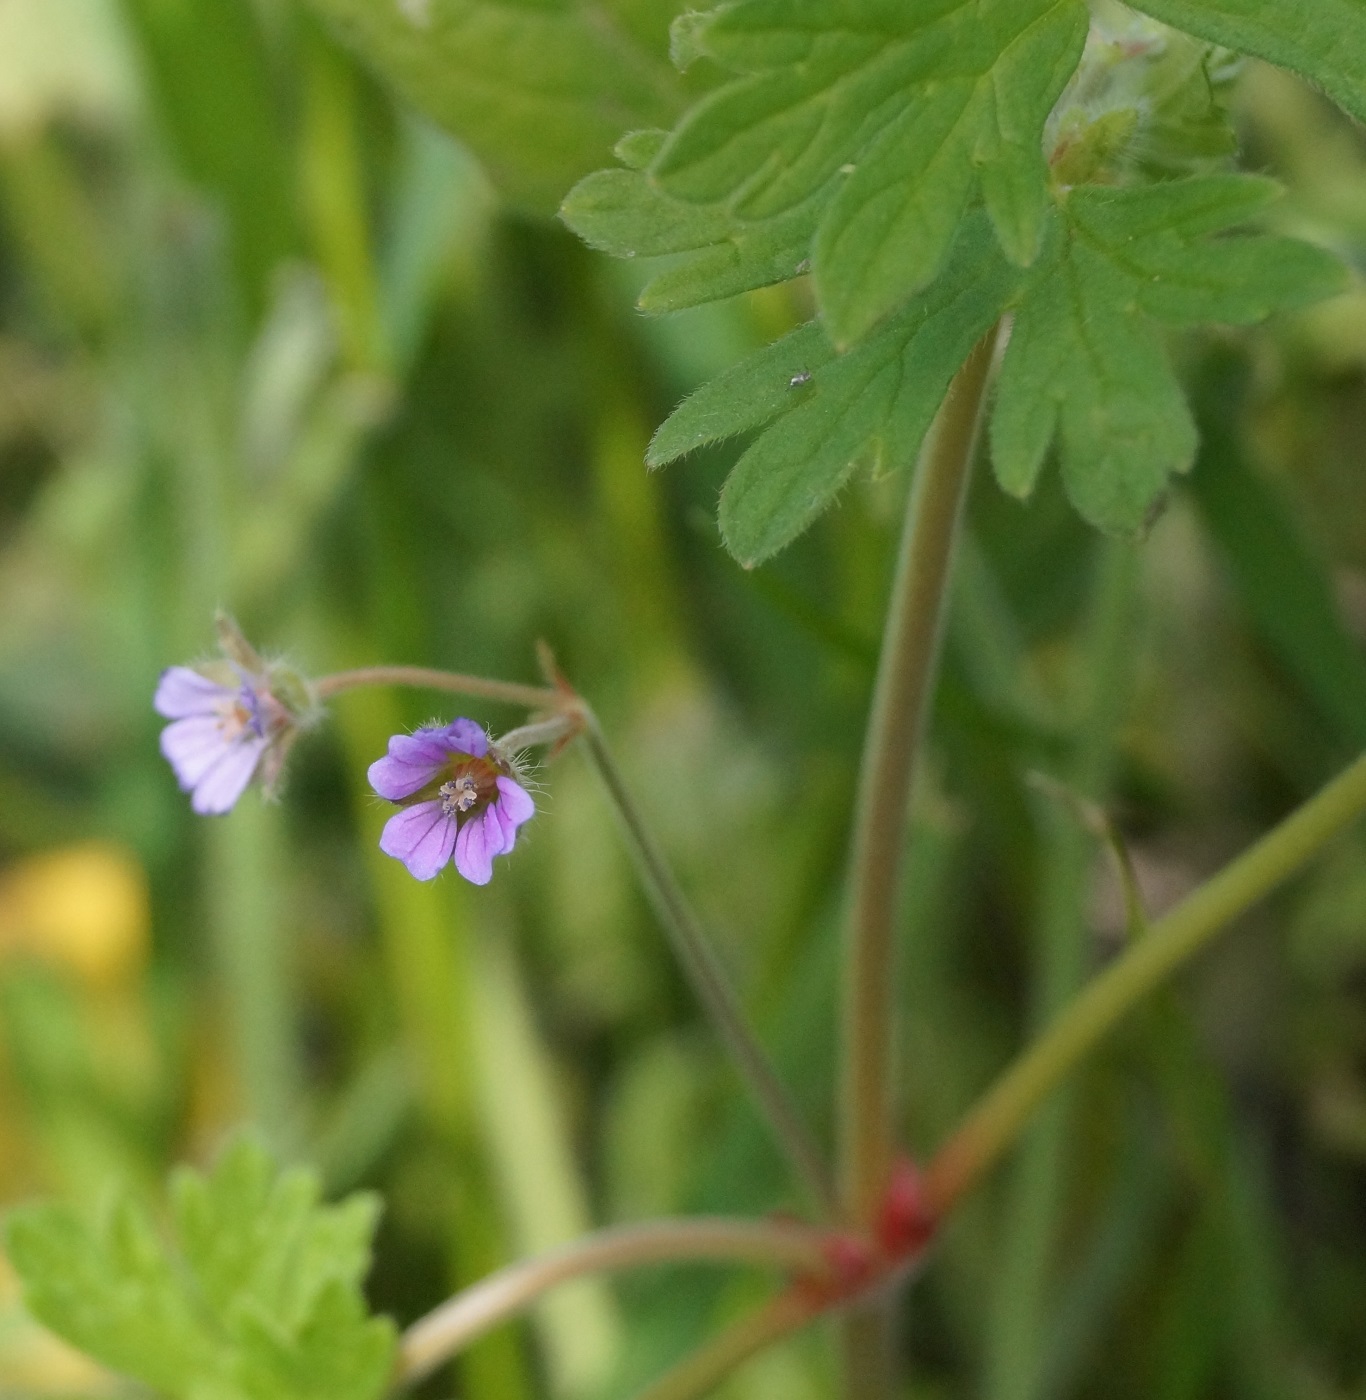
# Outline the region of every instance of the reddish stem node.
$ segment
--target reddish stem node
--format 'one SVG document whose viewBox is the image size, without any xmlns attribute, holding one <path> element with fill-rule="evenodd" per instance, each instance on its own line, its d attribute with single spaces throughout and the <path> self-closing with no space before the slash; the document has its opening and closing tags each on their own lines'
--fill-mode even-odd
<svg viewBox="0 0 1366 1400">
<path fill-rule="evenodd" d="M 884 1255 L 900 1264 L 922 1251 L 929 1244 L 937 1229 L 938 1221 L 926 1198 L 922 1174 L 914 1161 L 904 1154 L 895 1162 L 881 1206 L 877 1227 L 878 1242 Z"/>
</svg>

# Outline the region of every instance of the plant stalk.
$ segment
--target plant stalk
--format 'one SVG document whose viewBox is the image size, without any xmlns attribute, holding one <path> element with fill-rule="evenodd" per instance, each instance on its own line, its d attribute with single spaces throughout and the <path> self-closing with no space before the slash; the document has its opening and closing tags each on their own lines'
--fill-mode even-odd
<svg viewBox="0 0 1366 1400">
<path fill-rule="evenodd" d="M 977 443 L 996 342 L 995 330 L 980 340 L 951 384 L 919 462 L 910 490 L 862 760 L 850 868 L 850 900 L 843 957 L 842 1070 L 838 1105 L 842 1218 L 853 1228 L 867 1234 L 875 1225 L 890 1171 L 894 1139 L 893 1102 L 895 923 L 906 852 L 910 801 L 933 692 L 951 565 Z M 878 1300 L 852 1310 L 844 1324 L 845 1393 L 849 1400 L 882 1400 L 893 1388 L 892 1305 Z"/>
<path fill-rule="evenodd" d="M 917 758 L 930 707 L 952 556 L 976 444 L 995 343 L 994 332 L 978 344 L 951 385 L 911 487 L 862 762 L 850 870 L 852 892 L 846 931 L 843 1027 L 843 1073 L 840 1108 L 843 1209 L 849 1224 L 866 1229 L 876 1219 L 889 1173 L 893 1144 L 892 1097 L 894 929 Z"/>
<path fill-rule="evenodd" d="M 1325 844 L 1366 811 L 1366 753 L 1328 785 L 1160 920 L 1153 923 L 1145 936 L 1086 986 L 1034 1045 L 999 1078 L 931 1162 L 924 1179 L 926 1206 L 937 1215 L 947 1213 L 1015 1141 L 1041 1101 L 1131 1008 L 1228 925 L 1314 856 Z"/>
<path fill-rule="evenodd" d="M 313 690 L 319 700 L 325 700 L 346 691 L 368 686 L 389 685 L 436 690 L 496 701 L 535 710 L 554 710 L 561 698 L 554 690 L 421 667 L 407 666 L 377 666 L 339 672 L 316 679 L 313 683 Z"/>
<path fill-rule="evenodd" d="M 818 1146 L 764 1051 L 749 1028 L 736 997 L 698 921 L 636 807 L 591 710 L 582 706 L 583 745 L 612 802 L 643 882 L 682 969 L 761 1108 L 778 1143 L 824 1218 L 835 1214 L 835 1194 Z"/>
<path fill-rule="evenodd" d="M 657 1263 L 709 1261 L 763 1265 L 807 1274 L 824 1272 L 828 1267 L 825 1232 L 797 1224 L 710 1217 L 689 1219 L 662 1220 L 604 1230 L 537 1257 L 512 1264 L 464 1290 L 409 1327 L 401 1339 L 395 1382 L 399 1387 L 415 1384 L 480 1336 L 526 1310 L 550 1289 L 578 1277 Z"/>
</svg>

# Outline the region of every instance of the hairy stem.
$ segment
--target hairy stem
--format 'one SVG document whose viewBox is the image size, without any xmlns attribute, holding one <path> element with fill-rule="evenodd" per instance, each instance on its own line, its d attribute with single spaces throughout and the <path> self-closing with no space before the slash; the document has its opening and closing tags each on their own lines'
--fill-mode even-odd
<svg viewBox="0 0 1366 1400">
<path fill-rule="evenodd" d="M 1366 811 L 1366 758 L 1365 754 L 1326 787 L 1149 929 L 1146 935 L 1086 987 L 1033 1046 L 1018 1058 L 979 1102 L 928 1166 L 924 1186 L 927 1206 L 936 1213 L 946 1212 L 976 1183 L 1016 1139 L 1041 1101 L 1136 1003 L 1208 943 L 1221 930 L 1314 856 L 1327 842 Z"/>
<path fill-rule="evenodd" d="M 789 1292 L 779 1296 L 722 1332 L 635 1396 L 635 1400 L 694 1400 L 710 1394 L 717 1385 L 747 1360 L 806 1325 L 815 1314 L 813 1308 L 798 1294 Z"/>
<path fill-rule="evenodd" d="M 952 385 L 911 488 L 862 762 L 851 861 L 851 896 L 845 950 L 843 1077 L 840 1106 L 843 1207 L 850 1223 L 865 1228 L 877 1217 L 892 1155 L 892 1079 L 894 924 L 906 843 L 910 795 L 931 698 L 951 558 L 975 447 L 995 338 L 988 335 L 973 352 Z"/>
<path fill-rule="evenodd" d="M 875 1223 L 889 1174 L 894 1141 L 893 1094 L 895 918 L 906 851 L 910 799 L 932 695 L 950 567 L 979 430 L 996 340 L 994 331 L 977 345 L 950 387 L 912 482 L 862 760 L 850 870 L 851 896 L 845 935 L 842 1052 L 839 1112 L 842 1210 L 850 1226 L 867 1232 Z M 852 1400 L 877 1400 L 891 1390 L 891 1313 L 882 1301 L 854 1310 L 845 1324 L 846 1395 Z"/>
<path fill-rule="evenodd" d="M 796 1224 L 709 1217 L 662 1220 L 600 1231 L 544 1255 L 512 1264 L 469 1287 L 409 1327 L 401 1339 L 395 1384 L 413 1385 L 486 1332 L 525 1311 L 550 1289 L 581 1276 L 653 1264 L 701 1260 L 762 1265 L 808 1274 L 826 1271 L 825 1232 Z"/>
<path fill-rule="evenodd" d="M 339 672 L 316 679 L 312 686 L 319 700 L 325 700 L 345 691 L 369 686 L 392 685 L 435 690 L 501 702 L 534 710 L 555 709 L 561 699 L 554 690 L 421 667 L 403 666 L 378 666 Z"/>
<path fill-rule="evenodd" d="M 829 1217 L 835 1210 L 834 1192 L 823 1159 L 805 1123 L 746 1022 L 737 999 L 703 931 L 637 809 L 591 711 L 584 707 L 582 739 L 587 755 L 599 775 L 617 813 L 631 853 L 647 891 L 684 972 L 762 1110 L 777 1141 L 823 1216 Z"/>
</svg>

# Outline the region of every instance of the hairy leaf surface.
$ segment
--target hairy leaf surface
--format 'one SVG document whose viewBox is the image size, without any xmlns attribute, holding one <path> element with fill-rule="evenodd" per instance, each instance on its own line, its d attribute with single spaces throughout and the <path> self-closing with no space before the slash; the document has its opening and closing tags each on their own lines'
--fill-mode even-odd
<svg viewBox="0 0 1366 1400">
<path fill-rule="evenodd" d="M 1047 173 L 1041 142 L 1048 113 L 1077 65 L 1087 33 L 1088 11 L 1082 0 L 937 0 L 912 5 L 885 0 L 741 0 L 690 20 L 681 32 L 687 54 L 704 53 L 739 76 L 692 107 L 651 165 L 649 175 L 664 193 L 685 202 L 722 207 L 735 220 L 766 225 L 803 208 L 816 220 L 812 264 L 822 315 L 835 343 L 846 346 L 925 284 L 941 269 L 960 220 L 975 194 L 981 194 L 1007 256 L 1026 265 L 1036 253 L 1045 208 Z"/>
<path fill-rule="evenodd" d="M 978 213 L 965 224 L 944 274 L 862 343 L 839 355 L 818 323 L 805 326 L 699 390 L 659 429 L 648 456 L 655 466 L 701 445 L 760 427 L 764 430 L 742 455 L 722 491 L 720 520 L 727 547 L 747 567 L 763 561 L 800 534 L 828 505 L 860 464 L 897 466 L 912 463 L 950 381 L 973 346 L 1001 314 L 1023 275 L 1004 258 L 984 215 Z"/>
<path fill-rule="evenodd" d="M 393 1329 L 387 1320 L 368 1318 L 359 1287 L 378 1208 L 371 1197 L 357 1196 L 338 1206 L 319 1206 L 317 1179 L 302 1170 L 278 1174 L 261 1148 L 243 1141 L 227 1151 L 209 1176 L 181 1172 L 173 1184 L 173 1216 L 178 1248 L 168 1248 L 143 1208 L 127 1197 L 116 1202 L 94 1229 L 67 1207 L 45 1204 L 16 1212 L 6 1229 L 9 1255 L 23 1282 L 26 1304 L 39 1321 L 104 1364 L 174 1396 L 224 1400 L 372 1400 L 384 1391 L 393 1358 Z"/>
<path fill-rule="evenodd" d="M 485 163 L 499 187 L 510 199 L 543 212 L 553 211 L 575 180 L 604 163 L 622 132 L 671 120 L 682 104 L 682 85 L 665 59 L 665 27 L 676 7 L 668 0 L 624 0 L 594 5 L 585 0 L 542 0 L 535 4 L 490 0 L 310 0 L 358 54 L 381 73 L 410 102 L 466 142 Z"/>
<path fill-rule="evenodd" d="M 813 200 L 770 220 L 743 220 L 719 204 L 698 205 L 671 197 L 640 170 L 618 169 L 597 172 L 578 183 L 560 210 L 564 221 L 589 244 L 621 258 L 676 256 L 671 265 L 656 274 L 643 289 L 638 303 L 643 310 L 658 312 L 677 310 L 793 278 L 808 258 L 819 205 Z"/>
<path fill-rule="evenodd" d="M 1205 323 L 1248 324 L 1280 308 L 1302 304 L 1336 290 L 1343 280 L 1340 265 L 1326 253 L 1297 241 L 1262 235 L 1208 238 L 1251 217 L 1276 195 L 1274 184 L 1250 177 L 1223 175 L 1127 189 L 1081 186 L 1060 203 L 1018 306 L 992 424 L 992 454 L 1002 487 L 1021 496 L 1030 493 L 1051 443 L 1057 438 L 1067 493 L 1084 517 L 1104 529 L 1128 533 L 1141 527 L 1172 475 L 1189 469 L 1196 450 L 1196 430 L 1164 345 L 1162 327 Z"/>
</svg>

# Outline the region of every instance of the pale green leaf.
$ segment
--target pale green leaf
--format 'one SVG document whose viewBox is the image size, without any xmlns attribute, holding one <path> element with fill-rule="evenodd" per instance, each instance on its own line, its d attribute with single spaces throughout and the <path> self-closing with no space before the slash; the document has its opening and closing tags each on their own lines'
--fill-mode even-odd
<svg viewBox="0 0 1366 1400">
<path fill-rule="evenodd" d="M 1330 255 L 1291 240 L 1252 234 L 1208 240 L 1206 236 L 1243 221 L 1274 196 L 1275 186 L 1252 178 L 1225 175 L 1122 190 L 1096 186 L 1078 188 L 1057 208 L 1044 250 L 1020 300 L 1002 371 L 991 429 L 993 462 L 1003 488 L 1022 497 L 1031 491 L 1052 442 L 1058 440 L 1065 485 L 1074 504 L 1087 519 L 1108 531 L 1131 532 L 1142 526 L 1173 474 L 1188 470 L 1196 450 L 1196 429 L 1168 359 L 1160 324 L 1250 323 L 1281 307 L 1295 306 L 1330 293 L 1342 284 L 1342 270 Z"/>
<path fill-rule="evenodd" d="M 742 0 L 688 21 L 688 46 L 741 75 L 691 108 L 650 168 L 662 190 L 686 202 L 723 207 L 735 218 L 753 223 L 773 220 L 800 207 L 819 216 L 812 263 L 823 316 L 837 344 L 847 344 L 936 276 L 973 192 L 981 192 L 1008 255 L 1025 264 L 1035 253 L 1045 205 L 1044 123 L 1081 55 L 1088 23 L 1084 0 L 942 0 L 913 6 L 885 0 Z"/>
<path fill-rule="evenodd" d="M 552 212 L 576 179 L 603 164 L 623 131 L 667 123 L 682 106 L 684 88 L 666 60 L 665 17 L 674 7 L 663 0 L 618 0 L 611 6 L 580 0 L 544 0 L 535 4 L 488 0 L 310 0 L 344 40 L 410 102 L 474 149 L 508 198 L 539 211 Z"/>
<path fill-rule="evenodd" d="M 138 1377 L 158 1390 L 183 1395 L 214 1351 L 213 1338 L 177 1277 L 173 1266 L 145 1213 L 126 1200 L 112 1206 L 95 1232 L 69 1207 L 45 1204 L 18 1209 L 7 1220 L 5 1249 L 23 1283 L 26 1306 L 39 1321 L 113 1370 Z"/>
<path fill-rule="evenodd" d="M 392 1361 L 394 1330 L 386 1319 L 368 1319 L 359 1287 L 377 1211 L 370 1197 L 356 1197 L 337 1206 L 319 1206 L 317 1179 L 302 1170 L 278 1174 L 266 1154 L 251 1142 L 240 1142 L 225 1153 L 209 1177 L 181 1172 L 174 1185 L 175 1246 L 163 1239 L 142 1207 L 125 1198 L 115 1202 L 94 1227 L 65 1206 L 36 1206 L 16 1212 L 7 1223 L 7 1245 L 30 1311 L 49 1328 L 105 1365 L 183 1400 L 373 1400 L 385 1389 Z"/>
<path fill-rule="evenodd" d="M 1133 0 L 1134 7 L 1168 24 L 1215 43 L 1267 60 L 1309 78 L 1356 118 L 1366 121 L 1366 0 L 1308 0 L 1303 4 L 1285 0 Z"/>
<path fill-rule="evenodd" d="M 284 1331 L 270 1316 L 256 1311 L 244 1318 L 238 1332 L 239 1352 L 234 1365 L 234 1380 L 245 1400 L 372 1400 L 385 1392 L 392 1375 L 394 1342 L 392 1325 L 384 1318 L 368 1318 L 358 1291 L 334 1280 L 318 1294 L 296 1332 Z"/>
<path fill-rule="evenodd" d="M 186 1263 L 211 1310 L 228 1317 L 244 1302 L 278 1321 L 287 1331 L 298 1327 L 324 1286 L 334 1282 L 357 1286 L 369 1260 L 369 1244 L 378 1214 L 378 1203 L 373 1196 L 357 1195 L 337 1206 L 320 1208 L 318 1178 L 300 1168 L 278 1174 L 268 1154 L 247 1139 L 227 1150 L 207 1177 L 182 1169 L 172 1183 L 175 1223 Z"/>
</svg>

